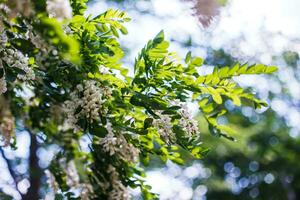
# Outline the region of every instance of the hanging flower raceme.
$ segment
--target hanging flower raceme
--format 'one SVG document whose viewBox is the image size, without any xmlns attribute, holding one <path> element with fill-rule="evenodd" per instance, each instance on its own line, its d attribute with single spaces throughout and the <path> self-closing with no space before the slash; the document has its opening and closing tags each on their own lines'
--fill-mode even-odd
<svg viewBox="0 0 300 200">
<path fill-rule="evenodd" d="M 170 104 L 174 106 L 179 106 L 182 108 L 178 109 L 178 114 L 179 114 L 181 118 L 177 121 L 172 121 L 172 119 L 171 115 L 165 114 L 164 115 L 162 111 L 157 111 L 158 118 L 154 119 L 153 121 L 153 125 L 164 141 L 168 144 L 170 144 L 176 142 L 176 136 L 174 132 L 173 131 L 173 125 L 177 124 L 178 125 L 179 125 L 186 134 L 187 137 L 194 135 L 199 132 L 198 128 L 198 124 L 196 120 L 193 119 L 193 115 L 192 114 L 189 110 L 187 104 L 183 104 L 182 102 L 177 101 L 175 102 L 171 102 Z"/>
<path fill-rule="evenodd" d="M 119 173 L 117 172 L 115 167 L 111 165 L 109 165 L 107 170 L 110 175 L 110 182 L 112 189 L 109 193 L 108 196 L 108 200 L 129 200 L 130 198 L 130 197 L 129 193 L 127 189 L 122 183 L 119 178 Z"/>
<path fill-rule="evenodd" d="M 0 78 L 0 94 L 5 93 L 7 90 L 7 85 L 6 81 L 4 77 Z"/>
<path fill-rule="evenodd" d="M 182 118 L 179 120 L 179 124 L 182 128 L 183 130 L 189 137 L 199 132 L 198 128 L 198 124 L 196 120 L 194 119 L 193 118 L 192 114 L 189 110 L 187 105 L 185 104 L 186 105 L 181 105 L 181 110 L 180 108 L 179 112 Z"/>
<path fill-rule="evenodd" d="M 3 52 L 3 56 L 5 57 L 1 58 L 5 61 L 8 66 L 8 67 L 12 67 L 17 68 L 20 70 L 22 70 L 23 73 L 19 73 L 17 76 L 17 78 L 24 81 L 28 80 L 32 80 L 35 79 L 35 75 L 34 72 L 30 66 L 29 68 L 29 62 L 28 64 L 29 59 L 28 57 L 23 55 L 23 53 L 16 49 L 7 49 L 7 50 Z"/>
<path fill-rule="evenodd" d="M 47 183 L 54 191 L 55 192 L 58 190 L 59 186 L 55 179 L 54 175 L 49 171 L 51 170 L 45 170 L 45 174 L 47 178 Z"/>
<path fill-rule="evenodd" d="M 53 17 L 59 19 L 57 20 L 70 19 L 72 18 L 72 9 L 69 0 L 47 0 L 47 11 L 50 17 Z"/>
<path fill-rule="evenodd" d="M 13 116 L 7 106 L 8 102 L 2 97 L 0 99 L 0 135 L 1 139 L 3 142 L 3 146 L 8 146 L 10 143 L 12 137 L 14 136 L 15 120 Z"/>
<path fill-rule="evenodd" d="M 171 119 L 171 116 L 163 114 L 161 113 L 163 112 L 159 111 L 155 114 L 157 114 L 159 118 L 153 120 L 153 124 L 155 128 L 156 128 L 158 132 L 161 136 L 164 141 L 169 144 L 175 142 L 176 138 L 175 135 L 172 130 L 173 126 Z"/>
<path fill-rule="evenodd" d="M 67 161 L 64 157 L 59 160 L 59 164 L 61 168 L 64 172 L 66 176 L 66 184 L 71 188 L 79 191 L 79 197 L 83 200 L 88 200 L 93 199 L 94 195 L 94 193 L 93 188 L 91 184 L 86 182 L 81 182 L 79 174 L 77 170 L 76 165 L 74 160 Z M 56 192 L 59 190 L 59 185 L 56 181 L 55 176 L 48 170 L 46 170 L 45 173 L 47 177 L 47 182 L 52 189 Z"/>
<path fill-rule="evenodd" d="M 76 167 L 74 160 L 72 160 L 67 163 L 63 165 L 66 171 L 67 179 L 67 181 L 66 182 L 69 187 L 75 187 L 75 188 L 80 186 L 80 180 Z"/>
<path fill-rule="evenodd" d="M 122 160 L 126 162 L 134 163 L 137 162 L 139 153 L 138 149 L 134 147 L 131 143 L 128 143 L 122 134 L 114 134 L 112 126 L 109 121 L 106 126 L 108 131 L 108 133 L 105 137 L 101 139 L 99 143 L 102 147 L 104 152 L 108 153 L 111 156 L 115 155 L 117 157 Z"/>
<path fill-rule="evenodd" d="M 29 0 L 10 0 L 3 4 L 2 3 L 2 7 L 4 6 L 8 7 L 6 8 L 8 16 L 10 19 L 15 17 L 18 16 L 22 15 L 26 17 L 30 16 L 34 11 L 32 8 L 31 1 Z"/>
<path fill-rule="evenodd" d="M 66 101 L 64 105 L 64 109 L 67 115 L 67 121 L 68 126 L 76 131 L 81 128 L 77 125 L 79 118 L 85 118 L 91 123 L 94 121 L 99 121 L 100 115 L 105 116 L 107 112 L 107 108 L 104 107 L 104 103 L 109 99 L 111 95 L 111 91 L 108 87 L 101 85 L 97 82 L 93 80 L 87 80 L 81 84 L 77 85 L 75 90 L 70 94 L 71 100 Z"/>
<path fill-rule="evenodd" d="M 1 69 L 3 75 L 0 78 L 0 94 L 5 93 L 7 89 L 7 85 L 5 77 L 6 73 L 5 72 L 6 70 L 4 64 L 5 63 L 7 67 L 12 68 L 13 71 L 16 71 L 13 73 L 17 73 L 17 77 L 19 80 L 26 81 L 33 80 L 35 79 L 35 75 L 33 70 L 29 65 L 28 61 L 29 61 L 28 57 L 24 56 L 19 50 L 11 48 L 7 49 L 2 49 L 1 53 L 3 57 L 1 58 L 0 63 L 0 71 Z"/>
<path fill-rule="evenodd" d="M 28 30 L 25 35 L 26 39 L 30 40 L 33 45 L 38 49 L 43 52 L 48 53 L 53 49 L 53 47 L 47 43 L 45 39 L 38 33 L 34 31 L 34 29 L 31 24 L 26 24 L 28 28 Z M 39 53 L 38 54 L 39 56 Z"/>
<path fill-rule="evenodd" d="M 4 146 L 8 146 L 10 143 L 10 141 L 12 137 L 14 134 L 14 118 L 10 116 L 7 116 L 1 119 L 0 128 L 1 135 L 4 142 Z"/>
</svg>

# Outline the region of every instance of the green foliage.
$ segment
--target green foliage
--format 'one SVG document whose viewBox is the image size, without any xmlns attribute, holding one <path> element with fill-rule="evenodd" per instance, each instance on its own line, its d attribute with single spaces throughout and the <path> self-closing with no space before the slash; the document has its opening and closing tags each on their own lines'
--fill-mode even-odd
<svg viewBox="0 0 300 200">
<path fill-rule="evenodd" d="M 137 157 L 142 165 L 147 165 L 153 155 L 165 162 L 169 160 L 183 165 L 182 151 L 197 159 L 201 159 L 208 151 L 202 144 L 198 127 L 185 105 L 191 102 L 197 102 L 209 125 L 210 133 L 232 139 L 231 130 L 226 126 L 217 124 L 217 119 L 227 112 L 224 102 L 229 99 L 237 106 L 253 104 L 257 108 L 267 105 L 251 93 L 238 86 L 233 77 L 241 75 L 260 74 L 268 74 L 276 71 L 276 67 L 259 64 L 251 66 L 237 64 L 231 67 L 214 68 L 212 73 L 203 75 L 199 72 L 203 67 L 203 58 L 195 57 L 189 52 L 183 61 L 176 53 L 168 51 L 169 43 L 163 38 L 165 33 L 161 32 L 143 48 L 135 60 L 133 78 L 127 75 L 128 69 L 123 66 L 120 60 L 124 54 L 117 39 L 122 34 L 128 34 L 123 24 L 131 19 L 123 12 L 111 9 L 95 17 L 83 16 L 87 1 L 72 0 L 73 19 L 60 21 L 55 18 L 49 18 L 47 13 L 40 11 L 37 17 L 33 14 L 26 18 L 21 13 L 12 20 L 2 21 L 7 25 L 3 33 L 13 39 L 6 42 L 3 52 L 12 47 L 29 56 L 28 67 L 33 70 L 36 78 L 32 80 L 24 80 L 15 78 L 25 73 L 16 70 L 14 81 L 10 80 L 9 73 L 1 73 L 8 85 L 8 90 L 3 97 L 10 102 L 10 112 L 28 128 L 37 133 L 44 133 L 44 144 L 56 144 L 61 148 L 49 167 L 57 185 L 57 199 L 78 199 L 88 192 L 90 199 L 111 199 L 111 195 L 122 195 L 118 199 L 126 199 L 126 187 L 140 188 L 144 199 L 158 199 L 158 195 L 151 193 L 151 187 L 145 184 L 143 169 L 138 166 Z M 28 87 L 32 93 L 31 99 L 19 98 L 15 91 L 15 87 L 21 91 Z M 79 141 L 84 137 L 88 138 L 89 151 L 82 151 Z M 45 2 L 34 2 L 35 8 L 45 7 Z M 5 71 L 11 69 L 9 65 L 4 65 Z M 74 188 L 81 192 L 79 196 L 74 192 Z M 37 44 L 34 36 L 38 36 L 40 40 Z M 78 180 L 70 175 L 71 170 L 74 177 L 79 176 Z M 28 30 L 33 36 L 27 36 Z"/>
<path fill-rule="evenodd" d="M 73 8 L 73 14 L 76 15 L 83 15 L 87 7 L 86 3 L 87 3 L 88 0 L 70 0 L 72 8 Z"/>
</svg>

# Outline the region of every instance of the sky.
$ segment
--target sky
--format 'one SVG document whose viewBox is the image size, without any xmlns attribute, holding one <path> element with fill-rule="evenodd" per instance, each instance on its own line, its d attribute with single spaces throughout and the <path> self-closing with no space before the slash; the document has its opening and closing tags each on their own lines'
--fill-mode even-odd
<svg viewBox="0 0 300 200">
<path fill-rule="evenodd" d="M 127 36 L 121 38 L 121 40 L 128 48 L 132 49 L 131 60 L 136 54 L 150 38 L 153 38 L 160 30 L 164 30 L 167 38 L 179 41 L 185 41 L 191 35 L 195 46 L 210 46 L 216 49 L 223 48 L 235 54 L 250 57 L 255 57 L 256 60 L 262 61 L 266 64 L 271 63 L 270 55 L 281 53 L 285 49 L 300 51 L 300 16 L 299 12 L 300 0 L 229 0 L 229 5 L 221 9 L 220 16 L 216 17 L 213 24 L 207 29 L 202 28 L 197 20 L 193 15 L 192 4 L 178 0 L 154 0 L 150 1 L 139 1 L 134 9 L 129 6 L 125 8 L 132 20 L 127 26 L 129 33 Z M 99 2 L 90 6 L 89 12 L 95 15 L 100 12 L 104 11 L 111 6 L 100 0 Z M 151 13 L 140 15 L 137 9 L 141 11 L 147 10 Z M 181 52 L 182 48 L 174 45 L 171 47 Z M 198 47 L 196 53 L 202 54 Z M 235 42 L 242 39 L 242 42 Z"/>
</svg>

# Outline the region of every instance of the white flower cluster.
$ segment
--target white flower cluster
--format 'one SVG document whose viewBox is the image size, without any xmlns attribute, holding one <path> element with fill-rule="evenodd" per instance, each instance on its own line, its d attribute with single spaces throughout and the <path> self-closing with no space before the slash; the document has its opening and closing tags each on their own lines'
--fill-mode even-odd
<svg viewBox="0 0 300 200">
<path fill-rule="evenodd" d="M 103 105 L 111 95 L 111 90 L 107 87 L 99 85 L 96 81 L 92 80 L 87 80 L 81 84 L 77 85 L 76 90 L 70 94 L 71 100 L 66 101 L 64 105 L 64 109 L 67 115 L 67 124 L 76 131 L 81 128 L 76 125 L 80 117 L 86 117 L 90 122 L 99 120 L 99 115 L 106 115 L 107 109 L 103 107 Z M 81 110 L 80 111 L 76 113 L 77 110 Z"/>
<path fill-rule="evenodd" d="M 5 14 L 5 16 L 0 16 L 9 20 L 17 16 L 23 15 L 26 17 L 27 17 L 34 12 L 31 5 L 31 0 L 11 0 L 7 1 L 4 1 L 4 2 L 0 4 L 0 8 Z"/>
<path fill-rule="evenodd" d="M 28 17 L 33 11 L 31 8 L 31 4 L 30 0 L 9 0 L 12 2 L 10 2 L 12 6 L 11 7 L 12 10 L 10 11 L 13 12 L 9 14 L 12 15 L 9 17 L 14 17 L 18 15 L 16 14 L 21 14 Z"/>
<path fill-rule="evenodd" d="M 91 119 L 93 120 L 97 120 L 99 117 L 99 113 L 103 112 L 106 113 L 105 109 L 101 106 L 105 103 L 106 99 L 105 97 L 110 96 L 110 93 L 107 93 L 107 92 L 106 88 L 102 88 L 97 86 L 96 81 L 85 81 L 85 88 L 83 92 L 84 95 L 82 101 L 83 101 L 82 108 L 83 106 L 83 111 L 86 115 L 86 117 Z M 82 89 L 81 88 L 80 85 L 78 88 Z"/>
<path fill-rule="evenodd" d="M 109 175 L 110 173 L 110 182 L 112 187 L 112 191 L 109 192 L 108 200 L 129 200 L 130 198 L 130 197 L 129 193 L 127 189 L 122 183 L 119 178 L 119 174 L 116 170 L 112 165 L 109 165 L 108 170 Z"/>
<path fill-rule="evenodd" d="M 196 120 L 194 120 L 192 115 L 188 108 L 189 107 L 185 104 L 186 105 L 182 105 L 180 110 L 179 111 L 182 118 L 179 121 L 179 123 L 180 125 L 187 134 L 189 136 L 191 136 L 199 132 L 198 128 L 198 124 Z"/>
<path fill-rule="evenodd" d="M 156 128 L 158 132 L 161 136 L 164 141 L 169 144 L 170 144 L 175 141 L 175 136 L 172 130 L 173 124 L 172 126 L 171 118 L 169 115 L 165 115 L 160 111 L 156 113 L 159 117 L 158 119 L 154 119 L 153 122 L 154 127 Z"/>
<path fill-rule="evenodd" d="M 0 33 L 1 31 L 0 38 L 0 42 L 1 48 L 0 46 L 1 50 L 5 47 L 5 46 L 8 40 L 7 36 L 4 30 L 2 30 L 1 24 L 0 26 Z"/>
<path fill-rule="evenodd" d="M 82 200 L 91 200 L 94 195 L 94 193 L 92 185 L 88 183 L 81 183 L 80 180 L 76 167 L 74 160 L 71 160 L 67 163 L 65 158 L 59 160 L 61 167 L 66 170 L 65 171 L 67 177 L 66 182 L 69 187 L 80 191 L 80 196 Z M 56 192 L 59 188 L 59 186 L 55 179 L 54 175 L 48 170 L 46 170 L 45 173 L 47 177 L 47 182 L 50 187 Z"/>
<path fill-rule="evenodd" d="M 28 62 L 28 57 L 23 55 L 23 53 L 16 49 L 11 48 L 7 49 L 3 48 L 6 44 L 7 40 L 5 33 L 2 33 L 0 37 L 0 45 L 1 43 L 0 51 L 2 52 L 3 56 L 0 61 L 0 68 L 4 73 L 2 77 L 0 77 L 0 94 L 5 93 L 7 90 L 7 85 L 5 77 L 5 70 L 3 64 L 4 61 L 8 66 L 9 67 L 13 68 L 17 68 L 23 71 L 25 73 L 19 73 L 17 76 L 18 79 L 25 81 L 31 80 L 35 79 L 35 75 L 33 69 L 29 67 Z"/>
<path fill-rule="evenodd" d="M 169 144 L 173 143 L 176 139 L 176 137 L 173 131 L 172 130 L 173 124 L 172 126 L 171 116 L 162 114 L 162 111 L 158 111 L 156 114 L 160 117 L 159 118 L 153 120 L 153 125 L 161 136 L 164 141 Z M 179 113 L 181 115 L 181 119 L 178 121 L 178 125 L 180 125 L 183 130 L 187 135 L 189 137 L 197 133 L 198 133 L 198 125 L 197 121 L 193 119 L 193 117 L 186 104 L 184 105 L 178 101 L 171 102 L 171 106 L 172 105 L 180 106 Z"/>
<path fill-rule="evenodd" d="M 28 57 L 24 56 L 21 52 L 15 49 L 3 49 L 3 54 L 2 61 L 3 61 L 10 67 L 17 68 L 23 71 L 25 73 L 24 74 L 19 73 L 17 76 L 18 79 L 25 81 L 31 80 L 35 79 L 35 75 L 33 70 L 28 66 Z M 7 84 L 5 78 L 5 74 L 4 72 L 4 76 L 0 78 L 0 94 L 3 93 L 5 93 L 7 90 Z M 0 69 L 1 69 L 5 72 L 4 67 L 3 69 L 3 64 L 1 61 L 0 65 Z"/>
<path fill-rule="evenodd" d="M 0 51 L 4 51 L 3 50 L 7 42 L 7 37 L 1 26 L 1 23 L 0 25 Z M 7 84 L 4 76 L 2 77 L 0 77 L 0 94 L 5 93 L 7 90 Z M 0 69 L 1 71 L 4 70 L 3 67 L 2 60 L 0 60 Z M 2 9 L 3 4 L 0 4 L 0 9 Z"/>
<path fill-rule="evenodd" d="M 66 182 L 69 187 L 79 187 L 80 185 L 80 180 L 76 167 L 74 160 L 72 160 L 68 162 L 65 168 L 66 170 L 67 180 Z"/>
<path fill-rule="evenodd" d="M 45 174 L 47 178 L 47 183 L 50 187 L 51 188 L 56 192 L 58 190 L 59 186 L 55 179 L 54 175 L 48 170 L 45 170 Z"/>
<path fill-rule="evenodd" d="M 111 69 L 105 66 L 101 65 L 99 67 L 99 72 L 104 75 L 109 74 L 110 74 L 110 71 L 109 70 Z"/>
<path fill-rule="evenodd" d="M 1 141 L 4 143 L 1 145 L 6 146 L 10 145 L 11 138 L 14 136 L 15 120 L 15 119 L 10 110 L 8 105 L 9 103 L 9 101 L 2 96 L 0 96 L 0 135 Z"/>
<path fill-rule="evenodd" d="M 0 127 L 0 131 L 1 137 L 4 142 L 4 147 L 9 145 L 11 139 L 14 134 L 14 118 L 11 116 L 1 116 L 2 120 L 1 118 Z"/>
<path fill-rule="evenodd" d="M 11 13 L 11 11 L 6 4 L 2 3 L 0 5 L 0 9 L 3 13 L 8 14 L 10 11 Z M 4 17 L 2 13 L 0 16 L 3 20 Z"/>
<path fill-rule="evenodd" d="M 46 5 L 47 3 L 47 7 L 46 8 L 49 15 L 51 17 L 57 18 L 59 20 L 67 19 L 71 19 L 72 17 L 72 8 L 69 0 L 47 0 Z"/>
<path fill-rule="evenodd" d="M 6 81 L 4 77 L 0 78 L 0 94 L 5 93 L 7 90 L 7 85 Z"/>
<path fill-rule="evenodd" d="M 91 184 L 85 183 L 87 184 L 82 184 L 82 186 L 80 187 L 82 187 L 81 191 L 80 196 L 82 200 L 88 200 L 93 199 L 94 195 L 94 193 L 93 186 Z"/>
<path fill-rule="evenodd" d="M 35 79 L 35 75 L 33 70 L 28 66 L 28 57 L 23 55 L 23 53 L 15 49 L 7 49 L 7 50 L 3 52 L 4 57 L 2 59 L 6 62 L 9 67 L 14 67 L 22 70 L 26 74 L 18 74 L 17 77 L 22 80 L 26 81 L 27 80 L 31 80 Z"/>
<path fill-rule="evenodd" d="M 106 127 L 109 133 L 103 138 L 99 142 L 105 152 L 109 153 L 110 156 L 115 155 L 117 156 L 124 161 L 133 163 L 137 161 L 138 159 L 139 152 L 137 148 L 135 148 L 132 144 L 127 142 L 125 138 L 121 135 L 117 135 L 113 133 L 113 130 L 109 121 Z"/>
<path fill-rule="evenodd" d="M 34 29 L 31 24 L 27 23 L 28 31 L 26 33 L 26 39 L 29 39 L 32 43 L 37 48 L 41 51 L 44 52 L 48 52 L 52 49 L 50 45 L 45 41 L 40 34 L 36 33 L 35 33 Z"/>
</svg>

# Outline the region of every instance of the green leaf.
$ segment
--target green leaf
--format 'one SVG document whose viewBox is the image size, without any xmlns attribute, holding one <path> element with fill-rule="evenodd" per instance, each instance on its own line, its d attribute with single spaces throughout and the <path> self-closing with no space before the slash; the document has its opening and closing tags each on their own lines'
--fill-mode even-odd
<svg viewBox="0 0 300 200">
<path fill-rule="evenodd" d="M 160 31 L 155 37 L 153 40 L 153 43 L 156 45 L 164 41 L 164 32 L 162 31 Z"/>
<path fill-rule="evenodd" d="M 203 59 L 199 57 L 194 57 L 196 58 L 193 58 L 190 64 L 190 65 L 195 66 L 201 66 L 203 63 Z"/>
<path fill-rule="evenodd" d="M 221 104 L 223 102 L 222 99 L 221 95 L 219 94 L 217 90 L 212 87 L 207 87 L 208 90 L 212 96 L 213 100 L 218 104 Z"/>
<path fill-rule="evenodd" d="M 270 66 L 265 69 L 265 73 L 272 73 L 277 71 L 279 69 L 275 66 Z"/>
<path fill-rule="evenodd" d="M 146 129 L 152 126 L 153 118 L 146 118 L 144 121 L 144 129 Z"/>
<path fill-rule="evenodd" d="M 190 62 L 191 58 L 191 51 L 189 51 L 186 55 L 185 59 L 185 63 L 188 64 Z"/>
<path fill-rule="evenodd" d="M 95 126 L 90 127 L 89 132 L 93 135 L 95 135 L 102 138 L 106 136 L 108 133 L 107 129 L 105 127 L 101 126 L 93 125 Z"/>
</svg>

